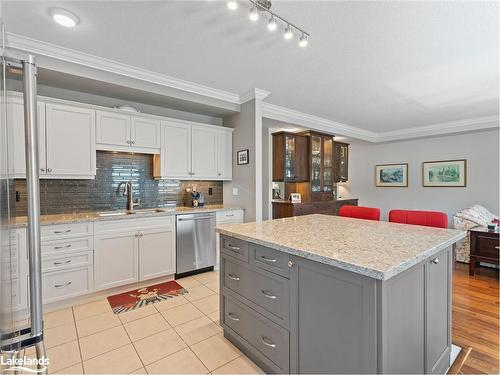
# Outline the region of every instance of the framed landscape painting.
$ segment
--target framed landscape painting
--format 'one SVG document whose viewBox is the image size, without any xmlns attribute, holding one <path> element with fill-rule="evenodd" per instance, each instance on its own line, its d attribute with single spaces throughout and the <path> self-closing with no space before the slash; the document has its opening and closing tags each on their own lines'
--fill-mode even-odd
<svg viewBox="0 0 500 375">
<path fill-rule="evenodd" d="M 467 171 L 466 164 L 466 159 L 460 160 L 434 161 L 422 163 L 423 183 L 424 187 L 466 187 L 466 175 Z"/>
<path fill-rule="evenodd" d="M 375 165 L 375 185 L 378 187 L 408 187 L 408 163 L 402 163 L 400 164 L 395 164 Z"/>
</svg>

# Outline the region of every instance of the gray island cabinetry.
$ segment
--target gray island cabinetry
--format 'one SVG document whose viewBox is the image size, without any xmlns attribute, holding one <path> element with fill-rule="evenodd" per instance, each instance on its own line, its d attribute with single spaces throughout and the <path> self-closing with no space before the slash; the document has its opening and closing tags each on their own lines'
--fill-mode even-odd
<svg viewBox="0 0 500 375">
<path fill-rule="evenodd" d="M 452 244 L 464 237 L 464 232 L 321 215 L 310 215 L 300 217 L 219 227 L 221 257 L 220 280 L 221 296 L 220 320 L 226 337 L 267 372 L 280 373 L 445 373 L 450 364 L 451 340 L 451 284 Z"/>
</svg>

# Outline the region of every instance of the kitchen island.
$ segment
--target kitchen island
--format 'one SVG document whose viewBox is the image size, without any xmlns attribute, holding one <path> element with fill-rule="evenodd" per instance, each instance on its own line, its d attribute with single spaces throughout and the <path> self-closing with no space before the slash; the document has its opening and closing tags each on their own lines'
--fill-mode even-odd
<svg viewBox="0 0 500 375">
<path fill-rule="evenodd" d="M 445 373 L 450 364 L 451 338 L 451 301 L 452 245 L 464 237 L 466 232 L 323 215 L 308 215 L 277 220 L 220 227 L 221 270 L 220 275 L 221 294 L 220 319 L 226 337 L 267 372 L 288 373 Z"/>
</svg>

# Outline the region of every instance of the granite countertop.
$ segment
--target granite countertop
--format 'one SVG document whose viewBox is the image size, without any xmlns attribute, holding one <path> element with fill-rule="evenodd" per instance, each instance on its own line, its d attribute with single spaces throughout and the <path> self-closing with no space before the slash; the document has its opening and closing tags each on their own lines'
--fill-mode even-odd
<svg viewBox="0 0 500 375">
<path fill-rule="evenodd" d="M 194 208 L 192 207 L 172 207 L 143 209 L 143 212 L 136 214 L 109 216 L 100 216 L 99 213 L 111 213 L 120 211 L 121 210 L 110 211 L 88 212 L 72 213 L 45 215 L 41 215 L 40 218 L 41 225 L 45 225 L 82 222 L 108 221 L 146 218 L 168 216 L 179 214 L 202 212 L 211 212 L 237 210 L 243 209 L 241 207 L 228 205 L 205 205 L 207 206 Z M 27 217 L 25 216 L 14 217 L 12 223 L 13 227 L 23 227 L 27 225 Z M 141 209 L 136 209 L 136 211 L 141 211 Z"/>
<path fill-rule="evenodd" d="M 386 280 L 400 273 L 423 260 L 428 258 L 465 237 L 467 232 L 451 229 L 443 229 L 419 226 L 315 214 L 255 223 L 227 225 L 216 228 L 219 233 L 244 240 L 308 259 L 381 280 Z"/>
</svg>

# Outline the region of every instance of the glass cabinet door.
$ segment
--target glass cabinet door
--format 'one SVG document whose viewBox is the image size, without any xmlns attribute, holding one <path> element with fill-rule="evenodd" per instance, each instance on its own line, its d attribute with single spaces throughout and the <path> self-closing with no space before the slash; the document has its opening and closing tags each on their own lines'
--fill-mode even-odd
<svg viewBox="0 0 500 375">
<path fill-rule="evenodd" d="M 322 149 L 322 139 L 320 136 L 316 136 L 312 135 L 311 138 L 311 188 L 312 192 L 321 192 L 321 185 Z"/>
<path fill-rule="evenodd" d="M 294 178 L 295 176 L 294 166 L 294 162 L 296 150 L 295 141 L 295 137 L 291 136 L 286 136 L 285 139 L 285 178 Z"/>
<path fill-rule="evenodd" d="M 323 192 L 329 192 L 333 191 L 333 139 L 325 137 L 323 140 Z"/>
</svg>

